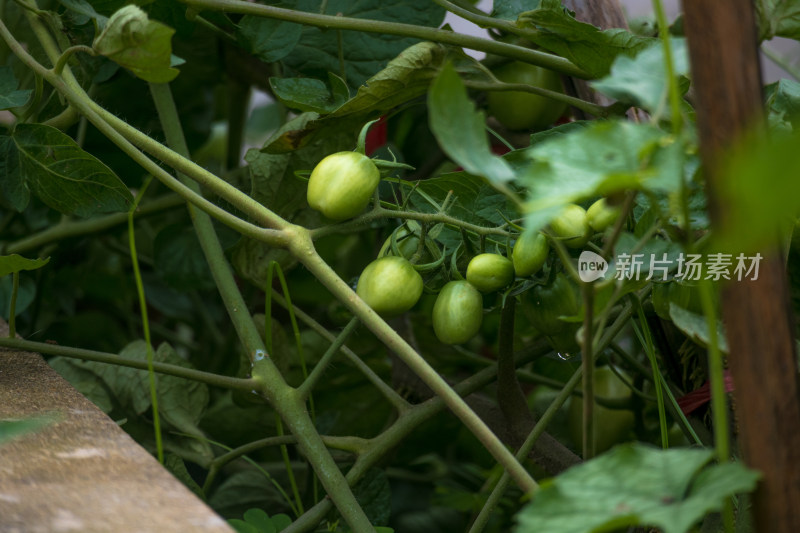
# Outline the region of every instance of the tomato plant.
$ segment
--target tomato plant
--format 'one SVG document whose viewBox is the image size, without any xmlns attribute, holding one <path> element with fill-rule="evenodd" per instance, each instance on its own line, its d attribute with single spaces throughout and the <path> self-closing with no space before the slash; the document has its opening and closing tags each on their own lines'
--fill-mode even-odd
<svg viewBox="0 0 800 533">
<path fill-rule="evenodd" d="M 722 181 L 705 162 L 697 139 L 709 130 L 697 101 L 683 25 L 659 17 L 659 32 L 602 31 L 557 1 L 494 1 L 491 13 L 459 3 L 421 0 L 330 2 L 311 7 L 230 0 L 139 2 L 23 0 L 0 3 L 0 309 L 10 327 L 0 347 L 38 353 L 172 470 L 235 526 L 294 532 L 478 532 L 587 531 L 646 526 L 673 532 L 715 528 L 705 510 L 718 510 L 745 531 L 747 511 L 730 517 L 724 503 L 755 486 L 726 415 L 725 355 L 742 347 L 726 341 L 720 286 L 736 287 L 782 268 L 797 273 L 797 238 L 777 269 L 761 248 L 800 214 L 800 185 L 790 178 L 766 188 L 763 176 L 794 175 L 800 84 L 785 80 L 766 86 L 765 124 L 788 142 L 730 148 Z M 759 4 L 760 35 L 797 36 L 791 8 Z M 595 408 L 597 446 L 583 445 L 580 393 Z M 490 30 L 480 37 L 449 30 L 446 11 Z M 642 456 L 675 474 L 673 484 L 635 468 Z M 694 447 L 654 451 L 633 441 L 676 443 L 676 426 Z M 679 409 L 706 388 L 713 399 L 710 411 Z M 710 220 L 707 205 L 736 210 L 723 227 Z M 623 440 L 630 443 L 596 459 L 593 454 Z M 705 196 L 712 187 L 723 187 L 725 201 Z M 616 496 L 623 493 L 630 512 L 621 517 Z M 664 497 L 638 498 L 644 487 Z M 608 483 L 595 494 L 594 475 Z M 632 385 L 621 387 L 612 366 Z"/>
</svg>

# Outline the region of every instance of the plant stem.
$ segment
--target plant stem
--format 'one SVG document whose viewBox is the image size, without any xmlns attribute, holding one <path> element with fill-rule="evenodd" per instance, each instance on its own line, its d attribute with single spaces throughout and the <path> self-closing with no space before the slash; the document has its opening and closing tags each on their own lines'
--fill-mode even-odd
<svg viewBox="0 0 800 533">
<path fill-rule="evenodd" d="M 97 55 L 94 49 L 88 46 L 82 45 L 75 45 L 63 51 L 57 60 L 53 68 L 54 75 L 60 76 L 70 57 L 77 52 L 83 52 L 93 56 Z"/>
<path fill-rule="evenodd" d="M 594 287 L 592 283 L 583 283 L 581 287 L 583 299 L 584 314 L 582 348 L 582 366 L 583 414 L 583 440 L 582 445 L 584 462 L 595 456 L 594 394 L 594 384 L 593 380 L 594 366 L 593 335 L 592 331 L 593 321 Z"/>
<path fill-rule="evenodd" d="M 258 16 L 330 29 L 351 30 L 364 32 L 403 36 L 454 45 L 508 57 L 553 70 L 562 74 L 583 79 L 590 79 L 590 75 L 567 60 L 558 56 L 496 41 L 456 33 L 451 31 L 428 27 L 402 23 L 327 15 L 298 11 L 238 0 L 181 0 L 182 2 L 195 8 Z"/>
<path fill-rule="evenodd" d="M 117 365 L 142 370 L 147 370 L 148 366 L 145 360 L 122 357 L 116 354 L 24 340 L 0 338 L 0 346 L 7 348 L 36 352 L 44 354 Z M 153 366 L 154 371 L 165 375 L 169 375 L 203 383 L 212 386 L 234 390 L 252 391 L 258 384 L 251 378 L 240 378 L 230 377 L 188 368 L 182 366 L 154 361 Z"/>
<path fill-rule="evenodd" d="M 420 355 L 399 335 L 380 318 L 331 268 L 316 252 L 308 230 L 296 225 L 292 230 L 287 229 L 291 252 L 338 300 L 342 302 L 393 352 L 433 391 L 440 397 L 451 410 L 481 442 L 500 464 L 511 473 L 517 483 L 524 492 L 531 492 L 537 489 L 538 485 L 530 475 L 486 425 Z"/>
<path fill-rule="evenodd" d="M 672 131 L 674 135 L 678 135 L 682 128 L 682 120 L 680 102 L 681 98 L 677 80 L 675 76 L 668 24 L 662 0 L 652 0 L 654 12 L 656 16 L 660 39 L 662 43 L 666 71 L 668 83 L 668 95 L 670 104 Z"/>
<path fill-rule="evenodd" d="M 9 254 L 14 253 L 23 254 L 28 251 L 40 248 L 50 243 L 77 236 L 98 233 L 127 222 L 128 213 L 115 213 L 85 220 L 67 220 L 47 229 L 6 245 L 3 252 Z M 137 218 L 154 214 L 183 205 L 186 201 L 176 194 L 167 194 L 145 204 L 134 213 Z"/>
<path fill-rule="evenodd" d="M 339 350 L 347 339 L 359 325 L 359 320 L 354 317 L 348 323 L 345 327 L 339 334 L 319 360 L 310 374 L 304 381 L 302 385 L 297 389 L 302 398 L 307 398 L 324 373 L 331 361 L 333 357 Z"/>
</svg>

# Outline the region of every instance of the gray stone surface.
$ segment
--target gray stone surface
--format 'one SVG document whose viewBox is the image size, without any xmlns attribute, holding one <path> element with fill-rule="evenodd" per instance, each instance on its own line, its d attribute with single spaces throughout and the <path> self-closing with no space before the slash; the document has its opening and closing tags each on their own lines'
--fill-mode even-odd
<svg viewBox="0 0 800 533">
<path fill-rule="evenodd" d="M 94 532 L 137 533 L 200 532 L 229 533 L 233 530 L 217 515 L 165 469 L 116 424 L 48 366 L 38 354 L 0 349 L 0 419 L 15 419 L 51 413 L 58 414 L 58 421 L 35 433 L 25 435 L 0 446 L 0 533 L 25 533 Z M 0 321 L 0 335 L 7 335 L 7 326 Z"/>
</svg>

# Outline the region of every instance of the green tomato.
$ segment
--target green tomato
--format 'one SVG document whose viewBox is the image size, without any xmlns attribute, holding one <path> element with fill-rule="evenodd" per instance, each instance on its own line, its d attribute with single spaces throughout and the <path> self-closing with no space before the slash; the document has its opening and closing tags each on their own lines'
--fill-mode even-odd
<svg viewBox="0 0 800 533">
<path fill-rule="evenodd" d="M 492 253 L 485 253 L 474 256 L 468 265 L 466 273 L 466 280 L 481 292 L 487 293 L 499 290 L 509 285 L 514 280 L 514 268 L 512 262 L 507 258 L 501 255 Z"/>
<path fill-rule="evenodd" d="M 576 289 L 564 273 L 559 273 L 552 282 L 546 285 L 537 285 L 526 294 L 530 295 L 526 302 L 525 311 L 530 322 L 538 331 L 547 336 L 556 336 L 575 329 L 575 324 L 563 321 L 558 317 L 569 317 L 577 315 L 580 310 L 580 304 Z"/>
<path fill-rule="evenodd" d="M 634 425 L 634 415 L 632 411 L 625 409 L 612 409 L 598 405 L 596 401 L 593 409 L 595 426 L 595 453 L 602 453 L 618 443 L 626 441 Z M 630 399 L 631 391 L 619 377 L 608 367 L 595 368 L 593 374 L 594 392 L 596 396 L 611 400 L 621 400 Z M 578 446 L 582 442 L 583 430 L 583 407 L 582 398 L 572 396 L 568 414 L 569 431 L 573 442 Z"/>
<path fill-rule="evenodd" d="M 483 316 L 483 300 L 479 291 L 465 280 L 449 281 L 439 293 L 433 308 L 432 321 L 435 334 L 440 341 L 446 344 L 460 344 L 467 341 L 477 334 L 480 329 Z"/>
<path fill-rule="evenodd" d="M 356 292 L 374 311 L 384 316 L 396 316 L 409 310 L 418 302 L 423 290 L 423 281 L 420 275 L 409 261 L 402 257 L 390 256 L 385 256 L 370 263 L 363 271 L 359 279 Z"/>
<path fill-rule="evenodd" d="M 379 171 L 373 162 L 365 155 L 354 152 L 339 152 L 330 155 L 321 160 L 313 170 L 308 181 L 307 199 L 309 206 L 318 211 L 330 219 L 339 221 L 354 217 L 363 211 L 372 197 L 380 179 Z"/>
<path fill-rule="evenodd" d="M 517 276 L 522 277 L 530 276 L 538 272 L 544 264 L 547 258 L 549 251 L 549 244 L 546 237 L 542 233 L 526 231 L 520 235 L 513 247 L 512 256 L 513 266 Z"/>
<path fill-rule="evenodd" d="M 566 109 L 566 104 L 557 101 L 527 92 L 517 91 L 492 91 L 487 94 L 488 107 L 490 114 L 506 127 L 512 130 L 543 129 L 549 126 L 559 118 Z M 508 83 L 522 83 L 545 89 L 563 93 L 563 89 L 560 77 L 557 73 L 543 68 L 525 63 L 515 61 L 501 66 L 493 71 L 498 80 Z"/>
<path fill-rule="evenodd" d="M 620 215 L 620 208 L 609 206 L 603 197 L 591 205 L 587 211 L 588 222 L 591 228 L 596 232 L 602 232 L 617 221 Z"/>
<path fill-rule="evenodd" d="M 574 204 L 568 204 L 557 217 L 550 222 L 550 228 L 555 236 L 563 241 L 566 246 L 573 248 L 581 248 L 586 244 L 591 236 L 591 231 L 588 220 L 586 211 L 581 206 Z"/>
</svg>

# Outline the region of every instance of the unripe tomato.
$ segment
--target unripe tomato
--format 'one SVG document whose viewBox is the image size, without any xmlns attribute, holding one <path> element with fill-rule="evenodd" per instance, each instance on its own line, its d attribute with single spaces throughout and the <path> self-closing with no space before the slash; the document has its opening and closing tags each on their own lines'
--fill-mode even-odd
<svg viewBox="0 0 800 533">
<path fill-rule="evenodd" d="M 530 297 L 525 308 L 526 314 L 532 325 L 540 332 L 548 336 L 558 335 L 568 330 L 574 329 L 573 325 L 558 318 L 578 315 L 580 305 L 576 289 L 564 273 L 559 273 L 552 282 L 546 285 L 538 285 L 529 291 Z"/>
<path fill-rule="evenodd" d="M 545 262 L 549 252 L 549 244 L 545 236 L 538 232 L 534 232 L 526 231 L 520 235 L 513 247 L 512 256 L 513 266 L 517 276 L 522 277 L 530 276 L 536 273 L 541 269 Z"/>
<path fill-rule="evenodd" d="M 330 155 L 321 160 L 313 170 L 308 181 L 307 199 L 309 206 L 331 219 L 337 221 L 348 219 L 360 214 L 366 207 L 380 181 L 380 174 L 374 163 L 365 155 L 354 152 L 339 152 Z"/>
<path fill-rule="evenodd" d="M 481 292 L 492 292 L 503 288 L 510 284 L 514 278 L 514 268 L 512 262 L 507 258 L 501 255 L 492 253 L 485 253 L 474 256 L 468 265 L 466 273 L 466 280 Z"/>
<path fill-rule="evenodd" d="M 374 311 L 385 316 L 395 316 L 407 311 L 417 303 L 423 291 L 423 279 L 406 258 L 391 256 L 385 256 L 370 263 L 363 271 L 359 279 L 356 292 Z"/>
<path fill-rule="evenodd" d="M 440 341 L 446 344 L 460 344 L 467 341 L 477 334 L 480 328 L 483 316 L 483 301 L 480 292 L 468 282 L 464 280 L 449 281 L 441 290 L 433 307 L 432 321 L 435 334 Z"/>
<path fill-rule="evenodd" d="M 609 206 L 603 197 L 591 205 L 587 211 L 587 217 L 590 227 L 596 232 L 602 232 L 614 223 L 620 215 L 620 208 Z"/>
<path fill-rule="evenodd" d="M 556 121 L 566 111 L 566 104 L 557 101 L 527 92 L 517 91 L 490 91 L 487 96 L 489 113 L 510 130 L 539 129 L 544 129 Z M 563 89 L 560 77 L 556 72 L 522 62 L 515 61 L 501 66 L 493 71 L 498 80 L 508 83 L 522 83 L 563 93 Z"/>
<path fill-rule="evenodd" d="M 597 454 L 607 450 L 617 443 L 625 441 L 629 433 L 634 428 L 634 415 L 632 411 L 624 409 L 610 409 L 599 405 L 595 402 L 593 410 L 595 418 L 595 450 Z M 621 400 L 630 398 L 631 392 L 624 382 L 619 379 L 609 367 L 602 367 L 594 369 L 593 375 L 594 391 L 595 395 L 607 399 Z M 577 446 L 582 442 L 583 428 L 583 410 L 582 397 L 572 397 L 568 417 L 570 434 L 573 441 Z"/>
<path fill-rule="evenodd" d="M 576 248 L 583 247 L 588 241 L 591 235 L 591 231 L 588 220 L 586 211 L 580 206 L 575 204 L 568 204 L 559 215 L 550 222 L 550 228 L 555 236 L 562 240 L 567 247 Z"/>
</svg>

